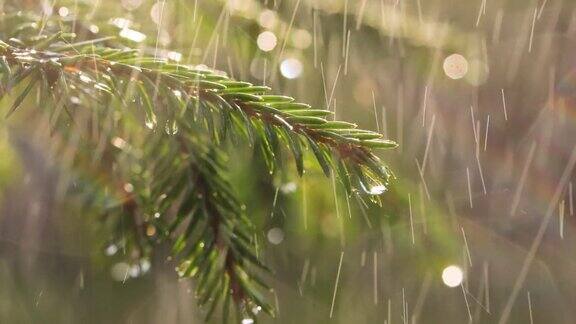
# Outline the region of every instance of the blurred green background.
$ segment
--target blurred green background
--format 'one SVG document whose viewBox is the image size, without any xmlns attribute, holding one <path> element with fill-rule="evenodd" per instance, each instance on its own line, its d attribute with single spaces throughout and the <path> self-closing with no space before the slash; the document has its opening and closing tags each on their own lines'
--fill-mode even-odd
<svg viewBox="0 0 576 324">
<path fill-rule="evenodd" d="M 383 207 L 362 211 L 310 160 L 304 178 L 298 178 L 291 163 L 286 163 L 287 173 L 272 181 L 257 176 L 263 165 L 242 147 L 230 161 L 235 187 L 260 232 L 261 257 L 275 272 L 267 278 L 276 291 L 271 297 L 279 310 L 278 318 L 260 317 L 262 323 L 350 323 L 576 323 L 576 238 L 571 173 L 561 179 L 576 142 L 575 77 L 576 2 L 564 0 L 235 0 L 111 1 L 17 0 L 0 2 L 4 14 L 22 10 L 68 18 L 94 33 L 119 35 L 121 43 L 175 60 L 219 69 L 238 79 L 271 86 L 276 91 L 334 111 L 337 118 L 358 123 L 362 128 L 378 130 L 401 146 L 382 155 L 398 178 L 383 196 Z M 203 310 L 196 307 L 192 280 L 177 280 L 174 261 L 159 254 L 146 265 L 139 268 L 107 242 L 106 232 L 92 213 L 78 210 L 58 192 L 58 173 L 44 132 L 27 130 L 23 121 L 18 132 L 0 122 L 0 323 L 201 323 Z"/>
</svg>

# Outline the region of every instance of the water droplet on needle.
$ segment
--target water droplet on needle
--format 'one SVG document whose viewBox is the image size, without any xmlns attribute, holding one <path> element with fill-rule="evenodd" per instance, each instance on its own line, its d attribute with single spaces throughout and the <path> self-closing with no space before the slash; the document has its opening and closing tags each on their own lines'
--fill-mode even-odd
<svg viewBox="0 0 576 324">
<path fill-rule="evenodd" d="M 374 186 L 369 189 L 369 193 L 372 195 L 378 195 L 382 194 L 387 190 L 386 186 L 382 185 L 378 185 Z"/>
</svg>

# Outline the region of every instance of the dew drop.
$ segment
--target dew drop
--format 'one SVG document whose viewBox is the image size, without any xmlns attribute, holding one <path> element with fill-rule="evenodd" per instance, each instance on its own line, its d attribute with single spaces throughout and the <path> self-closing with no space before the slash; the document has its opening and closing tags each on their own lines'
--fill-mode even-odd
<svg viewBox="0 0 576 324">
<path fill-rule="evenodd" d="M 281 193 L 287 194 L 295 192 L 297 189 L 297 184 L 294 182 L 289 182 L 285 184 L 283 184 L 280 188 L 280 190 L 283 192 Z"/>
<path fill-rule="evenodd" d="M 89 28 L 89 30 L 93 33 L 98 33 L 100 29 L 99 28 L 98 26 L 93 24 L 94 25 L 90 25 Z"/>
<path fill-rule="evenodd" d="M 138 43 L 139 43 L 145 40 L 146 39 L 146 35 L 138 31 L 128 28 L 124 28 L 120 31 L 119 36 Z"/>
<path fill-rule="evenodd" d="M 380 195 L 384 193 L 387 189 L 385 185 L 377 183 L 378 184 L 367 184 L 361 181 L 360 184 L 364 192 L 370 195 Z"/>
<path fill-rule="evenodd" d="M 147 259 L 141 259 L 140 262 L 140 269 L 142 273 L 147 273 L 149 270 L 151 266 L 151 264 L 149 260 Z"/>
<path fill-rule="evenodd" d="M 384 185 L 377 185 L 372 187 L 371 187 L 369 191 L 369 194 L 374 195 L 379 195 L 384 193 L 387 189 Z"/>
<path fill-rule="evenodd" d="M 82 82 L 87 83 L 91 83 L 92 81 L 92 79 L 88 76 L 82 73 L 80 73 L 79 77 Z"/>
<path fill-rule="evenodd" d="M 148 225 L 146 229 L 146 235 L 150 237 L 154 236 L 156 233 L 156 227 L 153 225 Z"/>
<path fill-rule="evenodd" d="M 134 186 L 130 183 L 125 183 L 124 186 L 124 190 L 128 193 L 132 193 L 134 189 Z"/>
<path fill-rule="evenodd" d="M 112 18 L 111 23 L 117 27 L 122 29 L 130 27 L 130 26 L 132 23 L 132 21 L 128 19 L 120 17 L 116 18 Z"/>
<path fill-rule="evenodd" d="M 173 123 L 172 128 L 172 134 L 174 135 L 178 133 L 179 129 L 176 123 Z"/>
<path fill-rule="evenodd" d="M 129 274 L 132 278 L 136 278 L 137 277 L 141 274 L 141 270 L 139 265 L 131 265 L 129 269 Z"/>
<path fill-rule="evenodd" d="M 156 117 L 155 115 L 151 114 L 147 114 L 145 122 L 146 127 L 152 130 L 153 129 L 155 129 L 157 124 Z"/>
<path fill-rule="evenodd" d="M 111 142 L 113 146 L 117 147 L 119 149 L 125 149 L 127 146 L 127 144 L 125 140 L 119 137 L 114 137 Z"/>
<path fill-rule="evenodd" d="M 111 244 L 105 249 L 105 253 L 107 256 L 111 256 L 117 253 L 118 249 L 117 245 L 113 244 Z"/>
</svg>

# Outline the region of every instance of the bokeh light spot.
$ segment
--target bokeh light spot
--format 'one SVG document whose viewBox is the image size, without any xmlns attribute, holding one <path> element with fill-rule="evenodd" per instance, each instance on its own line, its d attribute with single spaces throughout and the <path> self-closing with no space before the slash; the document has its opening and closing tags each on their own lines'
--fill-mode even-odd
<svg viewBox="0 0 576 324">
<path fill-rule="evenodd" d="M 265 31 L 265 32 L 260 33 L 258 37 L 257 38 L 257 44 L 259 48 L 263 51 L 267 52 L 272 50 L 276 47 L 277 43 L 277 38 L 274 33 L 273 33 L 269 31 Z"/>
<path fill-rule="evenodd" d="M 165 3 L 163 2 L 156 2 L 152 7 L 150 12 L 150 16 L 151 16 L 153 22 L 158 25 L 161 24 Z"/>
<path fill-rule="evenodd" d="M 462 283 L 463 279 L 463 272 L 461 268 L 455 265 L 451 265 L 443 269 L 442 275 L 442 279 L 445 285 L 449 287 L 456 287 L 460 285 Z"/>
<path fill-rule="evenodd" d="M 459 54 L 453 54 L 445 58 L 443 65 L 443 68 L 445 73 L 449 78 L 454 79 L 460 79 L 467 75 L 468 69 L 468 63 L 467 59 L 463 56 Z"/>
<path fill-rule="evenodd" d="M 130 267 L 130 265 L 126 263 L 122 262 L 113 265 L 110 271 L 111 276 L 113 280 L 118 281 L 125 281 L 129 275 Z"/>
<path fill-rule="evenodd" d="M 272 29 L 276 26 L 277 22 L 277 18 L 275 12 L 271 10 L 263 10 L 260 14 L 258 19 L 258 23 L 263 27 L 268 29 Z"/>
<path fill-rule="evenodd" d="M 489 74 L 489 66 L 484 61 L 476 59 L 472 59 L 469 63 L 469 70 L 465 78 L 468 83 L 474 86 L 479 86 L 483 84 L 488 80 Z"/>
<path fill-rule="evenodd" d="M 58 11 L 58 13 L 61 17 L 65 17 L 69 15 L 70 12 L 68 8 L 66 7 L 60 7 Z"/>
<path fill-rule="evenodd" d="M 298 78 L 301 74 L 303 70 L 303 66 L 299 59 L 293 58 L 289 58 L 284 60 L 283 60 L 280 66 L 280 69 L 281 73 L 285 78 L 292 79 Z"/>
<path fill-rule="evenodd" d="M 121 3 L 124 8 L 131 11 L 136 9 L 142 4 L 142 0 L 122 0 Z"/>
<path fill-rule="evenodd" d="M 291 39 L 293 46 L 299 49 L 305 49 L 309 47 L 312 43 L 312 39 L 313 40 L 311 35 L 307 30 L 303 29 L 299 29 L 295 31 L 294 31 L 292 35 Z"/>
<path fill-rule="evenodd" d="M 280 244 L 284 239 L 284 232 L 279 228 L 275 227 L 271 229 L 270 229 L 267 234 L 268 241 L 273 244 L 276 245 Z"/>
</svg>

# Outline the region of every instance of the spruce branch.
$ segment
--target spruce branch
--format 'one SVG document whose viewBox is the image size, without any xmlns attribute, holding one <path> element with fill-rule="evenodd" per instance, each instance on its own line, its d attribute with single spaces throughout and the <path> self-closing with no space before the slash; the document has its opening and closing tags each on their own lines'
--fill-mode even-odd
<svg viewBox="0 0 576 324">
<path fill-rule="evenodd" d="M 145 55 L 136 49 L 107 47 L 102 44 L 111 38 L 79 39 L 73 34 L 46 28 L 44 35 L 33 31 L 39 26 L 28 25 L 24 27 L 16 25 L 9 38 L 0 42 L 0 96 L 10 95 L 14 98 L 6 117 L 16 114 L 26 100 L 36 94 L 36 104 L 48 111 L 54 132 L 65 138 L 72 138 L 74 129 L 69 125 L 80 111 L 92 111 L 97 118 L 90 119 L 90 131 L 100 136 L 82 138 L 83 145 L 95 158 L 76 157 L 72 166 L 88 169 L 91 164 L 109 174 L 103 193 L 88 180 L 86 194 L 92 206 L 104 208 L 117 230 L 117 238 L 140 257 L 150 254 L 154 245 L 162 241 L 173 241 L 173 253 L 180 256 L 179 274 L 196 278 L 199 303 L 208 305 L 208 317 L 220 304 L 225 315 L 233 305 L 241 316 L 255 316 L 260 309 L 272 314 L 272 308 L 267 304 L 261 291 L 268 288 L 258 274 L 266 268 L 257 257 L 254 239 L 255 230 L 226 177 L 226 143 L 237 142 L 241 138 L 265 159 L 270 172 L 282 171 L 278 166 L 286 146 L 293 157 L 300 177 L 304 172 L 304 156 L 310 150 L 327 177 L 334 169 L 349 194 L 364 202 L 364 197 L 379 203 L 378 195 L 385 190 L 391 175 L 373 150 L 395 148 L 396 144 L 371 131 L 358 129 L 354 123 L 329 120 L 330 110 L 315 109 L 288 96 L 267 94 L 270 88 L 231 79 L 222 72 L 167 61 Z M 143 131 L 142 124 L 149 129 L 137 150 L 132 150 L 122 137 L 138 137 Z M 140 165 L 145 171 L 131 172 L 131 164 Z M 173 218 L 150 216 L 168 214 L 175 209 Z M 125 183 L 144 190 L 127 190 Z M 123 222 L 128 217 L 131 227 Z"/>
<path fill-rule="evenodd" d="M 1 64 L 5 71 L 10 71 L 12 66 L 18 66 L 17 72 L 12 74 L 8 86 L 12 86 L 31 76 L 29 83 L 17 98 L 9 111 L 8 116 L 16 110 L 41 76 L 46 79 L 50 87 L 66 76 L 93 84 L 97 91 L 124 98 L 117 90 L 117 82 L 137 83 L 141 94 L 142 107 L 146 114 L 146 123 L 151 128 L 157 125 L 157 113 L 154 108 L 158 96 L 164 96 L 182 110 L 197 103 L 203 116 L 194 115 L 195 119 L 203 118 L 203 124 L 219 143 L 225 133 L 217 134 L 214 127 L 215 120 L 212 115 L 206 115 L 206 111 L 217 112 L 221 117 L 222 129 L 229 130 L 230 123 L 234 123 L 253 144 L 255 135 L 265 146 L 263 153 L 272 171 L 278 148 L 271 146 L 281 138 L 288 144 L 295 158 L 299 175 L 303 174 L 303 160 L 302 149 L 305 140 L 310 144 L 323 170 L 328 173 L 333 153 L 341 161 L 345 163 L 344 167 L 348 173 L 361 180 L 368 176 L 372 179 L 386 183 L 390 175 L 371 150 L 396 148 L 396 142 L 383 139 L 381 134 L 356 128 L 356 124 L 340 121 L 329 121 L 323 116 L 331 114 L 328 110 L 313 109 L 307 104 L 295 102 L 292 97 L 265 94 L 270 88 L 232 80 L 219 72 L 171 63 L 153 58 L 139 56 L 137 51 L 88 46 L 84 41 L 79 49 L 73 45 L 61 47 L 54 46 L 54 52 L 23 49 L 1 42 L 0 46 Z M 92 81 L 100 77 L 99 73 L 109 73 L 103 82 Z M 77 53 L 66 51 L 69 47 L 76 48 Z M 83 76 L 93 77 L 88 81 L 82 80 Z M 92 89 L 85 91 L 88 95 Z"/>
</svg>

